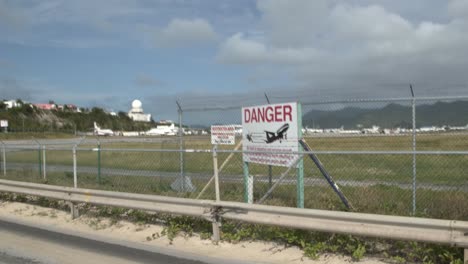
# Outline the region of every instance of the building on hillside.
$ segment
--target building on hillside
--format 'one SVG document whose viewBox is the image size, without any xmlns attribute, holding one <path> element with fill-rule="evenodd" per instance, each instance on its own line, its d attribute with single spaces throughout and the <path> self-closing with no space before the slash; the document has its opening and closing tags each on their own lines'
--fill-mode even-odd
<svg viewBox="0 0 468 264">
<path fill-rule="evenodd" d="M 175 123 L 171 120 L 160 120 L 159 123 L 162 124 L 170 124 Z"/>
<path fill-rule="evenodd" d="M 128 112 L 128 116 L 134 121 L 149 122 L 151 121 L 151 114 L 145 114 L 143 110 L 141 101 L 139 100 L 134 100 L 132 103 L 132 109 Z"/>
<path fill-rule="evenodd" d="M 36 103 L 38 104 L 33 104 L 36 108 L 44 110 L 53 110 L 57 109 L 57 106 L 55 104 L 43 103 Z"/>
<path fill-rule="evenodd" d="M 16 101 L 18 100 L 6 100 L 2 102 L 6 105 L 7 110 L 8 109 L 14 108 L 18 107 L 21 107 L 21 104 Z"/>
<path fill-rule="evenodd" d="M 57 106 L 56 104 L 56 108 L 59 110 L 65 111 L 64 110 L 75 112 L 79 112 L 77 106 L 73 104 L 58 104 Z"/>
</svg>

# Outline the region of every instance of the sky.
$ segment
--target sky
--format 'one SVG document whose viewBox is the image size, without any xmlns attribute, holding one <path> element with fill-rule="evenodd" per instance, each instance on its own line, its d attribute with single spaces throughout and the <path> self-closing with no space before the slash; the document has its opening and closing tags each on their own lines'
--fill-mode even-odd
<svg viewBox="0 0 468 264">
<path fill-rule="evenodd" d="M 177 119 L 176 99 L 186 109 L 235 105 L 250 105 L 265 101 L 264 92 L 275 102 L 365 98 L 408 97 L 410 82 L 415 89 L 416 96 L 468 95 L 468 0 L 399 0 L 342 0 L 150 0 L 0 0 L 0 99 L 20 98 L 35 103 L 54 101 L 60 103 L 70 103 L 85 107 L 99 106 L 111 111 L 128 111 L 133 99 L 142 100 L 144 111 L 152 114 L 154 120 Z"/>
</svg>

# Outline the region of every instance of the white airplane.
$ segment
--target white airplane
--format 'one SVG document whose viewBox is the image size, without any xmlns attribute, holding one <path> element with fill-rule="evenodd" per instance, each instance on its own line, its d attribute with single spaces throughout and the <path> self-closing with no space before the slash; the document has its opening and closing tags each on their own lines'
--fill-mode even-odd
<svg viewBox="0 0 468 264">
<path fill-rule="evenodd" d="M 146 132 L 145 134 L 149 136 L 157 136 L 164 135 L 173 136 L 177 134 L 178 130 L 173 123 L 170 125 L 160 125 L 155 128 L 153 128 Z"/>
<path fill-rule="evenodd" d="M 114 134 L 114 132 L 110 129 L 102 129 L 98 126 L 96 122 L 94 122 L 94 134 L 98 136 L 113 136 Z"/>
</svg>

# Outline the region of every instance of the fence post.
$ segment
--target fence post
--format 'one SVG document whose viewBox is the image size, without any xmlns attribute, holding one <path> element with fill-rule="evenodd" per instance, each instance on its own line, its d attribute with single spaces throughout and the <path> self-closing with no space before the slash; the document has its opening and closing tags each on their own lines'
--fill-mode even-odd
<svg viewBox="0 0 468 264">
<path fill-rule="evenodd" d="M 268 169 L 269 183 L 269 188 L 271 188 L 273 184 L 272 181 L 272 165 L 268 165 Z M 267 103 L 270 104 L 271 104 L 270 101 L 269 97 L 268 97 L 266 92 L 264 93 Z"/>
<path fill-rule="evenodd" d="M 412 172 L 413 176 L 412 181 L 412 215 L 415 215 L 416 211 L 416 193 L 417 189 L 416 182 L 416 102 L 412 85 L 410 83 L 410 87 L 412 98 L 412 148 L 413 152 L 412 165 Z"/>
<path fill-rule="evenodd" d="M 182 192 L 185 192 L 185 186 L 184 167 L 184 162 L 183 143 L 183 133 L 182 128 L 183 130 L 182 124 L 183 112 L 181 106 L 177 100 L 176 103 L 178 107 L 178 115 L 179 127 L 178 131 L 179 141 L 179 151 L 180 149 L 179 156 L 180 175 L 181 183 L 181 188 Z"/>
<path fill-rule="evenodd" d="M 2 159 L 3 167 L 2 165 L 3 169 L 3 175 L 6 176 L 6 147 L 4 142 L 2 142 Z"/>
<path fill-rule="evenodd" d="M 217 153 L 217 146 L 216 143 L 213 147 L 213 165 L 214 171 L 215 185 L 215 189 L 216 201 L 220 201 L 220 197 L 219 180 L 218 162 Z"/>
<path fill-rule="evenodd" d="M 72 151 L 73 155 L 73 178 L 74 188 L 75 188 L 79 187 L 77 185 L 77 159 L 76 150 L 76 146 L 74 146 Z"/>
<path fill-rule="evenodd" d="M 297 182 L 296 187 L 297 194 L 296 201 L 297 208 L 304 208 L 304 164 L 303 155 L 300 155 L 300 159 L 298 163 L 297 162 L 296 177 Z M 298 140 L 303 139 L 302 128 L 302 105 L 299 103 L 297 103 L 297 111 L 298 115 L 297 120 L 297 124 L 298 128 L 297 135 Z M 301 144 L 298 144 L 298 151 L 303 153 L 304 149 Z"/>
<path fill-rule="evenodd" d="M 247 203 L 252 204 L 253 202 L 253 195 L 254 183 L 253 178 L 249 173 L 249 163 L 247 162 L 243 162 L 244 183 L 244 201 Z"/>
<path fill-rule="evenodd" d="M 98 142 L 97 157 L 98 167 L 98 171 L 97 180 L 100 185 L 101 181 L 101 146 L 100 142 Z"/>
<path fill-rule="evenodd" d="M 272 181 L 272 166 L 270 165 L 268 165 L 268 173 L 269 179 L 268 177 L 269 183 L 269 188 L 271 188 L 273 184 Z"/>
<path fill-rule="evenodd" d="M 72 150 L 73 158 L 73 178 L 74 188 L 78 188 L 77 175 L 77 154 L 76 149 L 86 138 L 87 137 L 82 137 L 79 142 L 78 142 L 74 145 Z M 73 210 L 72 213 L 73 215 Z"/>
<path fill-rule="evenodd" d="M 37 140 L 33 138 L 34 142 L 35 140 L 37 144 L 37 146 L 38 162 L 37 162 L 39 169 L 39 178 L 42 174 L 42 153 L 41 148 L 42 150 L 41 144 L 42 143 Z"/>
<path fill-rule="evenodd" d="M 42 148 L 43 153 L 42 154 L 43 176 L 43 180 L 45 181 L 47 180 L 46 163 L 46 147 L 44 144 Z"/>
</svg>

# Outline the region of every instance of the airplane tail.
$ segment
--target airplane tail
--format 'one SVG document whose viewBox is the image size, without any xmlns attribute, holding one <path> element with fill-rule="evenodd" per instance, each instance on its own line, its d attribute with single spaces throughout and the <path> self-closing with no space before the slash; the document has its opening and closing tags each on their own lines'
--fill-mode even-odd
<svg viewBox="0 0 468 264">
<path fill-rule="evenodd" d="M 100 129 L 96 122 L 94 122 L 94 128 L 95 130 L 99 130 Z"/>
</svg>

